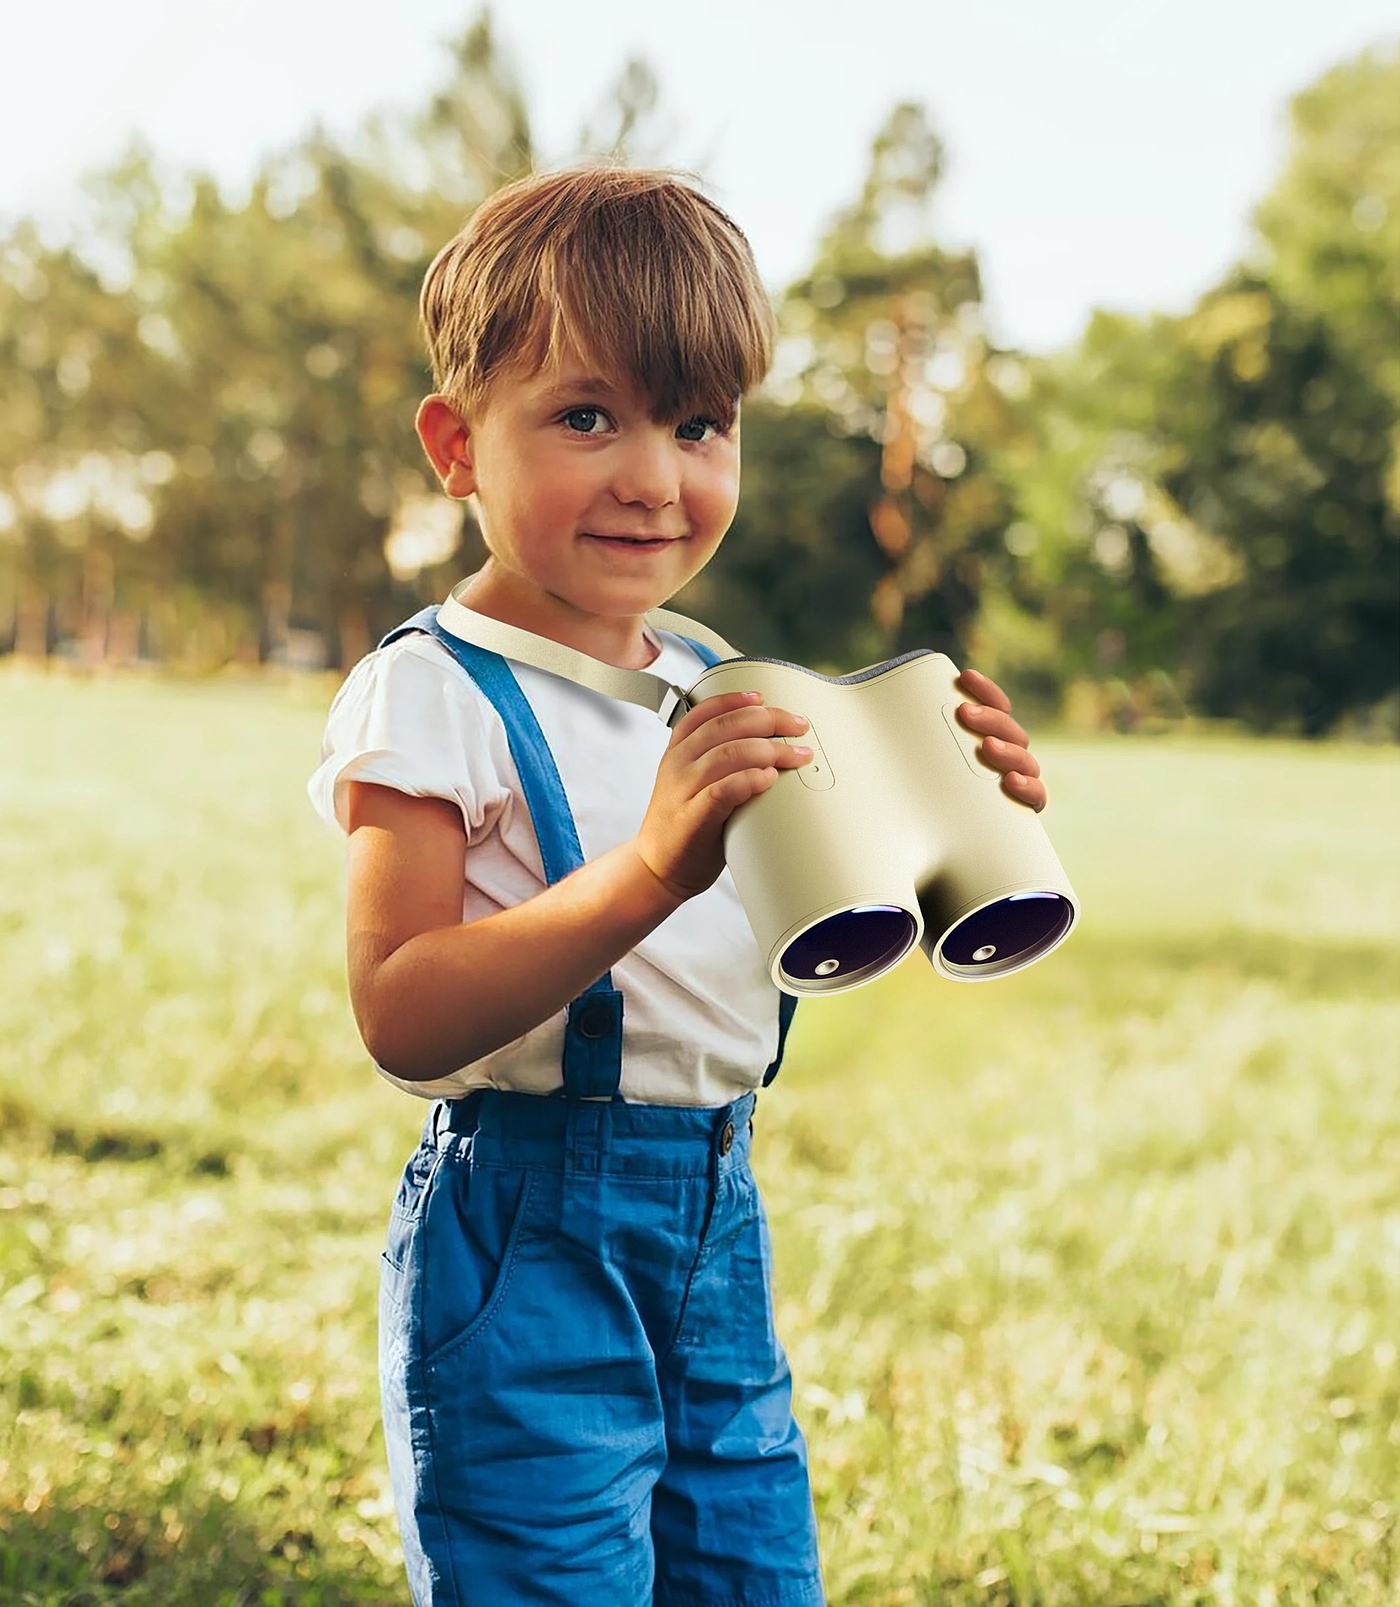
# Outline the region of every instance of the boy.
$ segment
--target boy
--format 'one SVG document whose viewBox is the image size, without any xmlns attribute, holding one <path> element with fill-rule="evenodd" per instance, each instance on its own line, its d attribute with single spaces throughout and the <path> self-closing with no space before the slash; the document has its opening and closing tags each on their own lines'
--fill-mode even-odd
<svg viewBox="0 0 1400 1607">
<path fill-rule="evenodd" d="M 755 1088 L 776 1071 L 782 1049 L 778 1002 L 724 866 L 721 832 L 729 813 L 807 759 L 801 718 L 748 694 L 706 699 L 668 731 L 643 711 L 452 640 L 427 610 L 356 668 L 334 703 L 312 796 L 349 834 L 347 947 L 351 1002 L 370 1054 L 396 1084 L 437 1101 L 395 1201 L 381 1287 L 381 1368 L 391 1469 L 414 1601 L 687 1607 L 809 1607 L 823 1600 L 803 1440 L 792 1418 L 789 1371 L 773 1330 L 767 1231 L 747 1160 Z M 421 306 L 437 389 L 419 408 L 418 433 L 448 495 L 474 498 L 490 560 L 457 596 L 466 606 L 612 663 L 689 684 L 705 661 L 693 643 L 649 630 L 642 619 L 700 570 L 723 538 L 738 500 L 738 402 L 767 372 L 771 315 L 745 239 L 723 213 L 673 175 L 594 167 L 529 178 L 492 196 L 428 269 Z M 1038 767 L 995 686 L 967 676 L 984 705 L 966 714 L 1012 795 L 1042 806 Z"/>
</svg>

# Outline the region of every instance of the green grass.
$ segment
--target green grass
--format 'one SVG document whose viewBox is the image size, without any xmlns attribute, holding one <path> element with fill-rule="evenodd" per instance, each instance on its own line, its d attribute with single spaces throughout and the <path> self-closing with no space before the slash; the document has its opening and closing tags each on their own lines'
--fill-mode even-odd
<svg viewBox="0 0 1400 1607">
<path fill-rule="evenodd" d="M 774 1220 L 780 1311 L 809 1437 L 832 1603 L 1092 1607 L 1388 1607 L 1400 1598 L 1400 841 L 1400 764 L 1393 750 L 1175 739 L 1040 744 L 1055 800 L 1048 824 L 1087 910 L 1070 946 L 1024 975 L 984 988 L 941 983 L 918 957 L 874 987 L 803 1007 L 783 1076 L 758 1113 L 758 1160 Z M 374 1377 L 374 1289 L 381 1224 L 422 1107 L 374 1078 L 347 1017 L 340 958 L 340 845 L 304 803 L 327 689 L 26 678 L 0 674 L 0 1602 L 17 1607 L 364 1607 L 405 1600 L 382 1461 Z"/>
</svg>

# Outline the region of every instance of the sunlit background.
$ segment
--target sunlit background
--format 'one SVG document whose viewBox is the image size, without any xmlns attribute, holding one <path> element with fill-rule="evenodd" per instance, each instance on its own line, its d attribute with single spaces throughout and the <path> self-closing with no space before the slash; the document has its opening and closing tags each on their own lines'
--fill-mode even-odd
<svg viewBox="0 0 1400 1607">
<path fill-rule="evenodd" d="M 959 6 L 876 0 L 855 12 L 840 3 L 721 0 L 681 11 L 634 0 L 585 7 L 560 0 L 514 0 L 495 9 L 496 33 L 526 92 L 537 151 L 546 162 L 572 156 L 629 57 L 644 57 L 658 77 L 662 109 L 646 153 L 700 169 L 749 234 L 768 282 L 781 287 L 805 268 L 831 212 L 860 185 L 868 141 L 896 100 L 926 100 L 949 147 L 948 173 L 935 205 L 941 239 L 979 248 L 996 338 L 1041 352 L 1076 337 L 1092 307 L 1181 311 L 1250 246 L 1249 211 L 1274 178 L 1286 152 L 1286 100 L 1328 65 L 1400 31 L 1395 0 L 1223 0 L 1077 0 L 1052 8 L 1026 0 Z M 77 175 L 106 165 L 137 128 L 174 165 L 208 168 L 236 194 L 270 153 L 301 138 L 315 119 L 345 137 L 374 109 L 417 106 L 442 77 L 442 42 L 460 32 L 467 9 L 451 0 L 405 0 L 391 11 L 363 0 L 212 0 L 200 6 L 145 0 L 115 7 L 77 0 L 63 8 L 11 7 L 1 35 L 10 66 L 0 104 L 0 214 L 70 218 Z"/>
<path fill-rule="evenodd" d="M 1053 796 L 1047 824 L 1086 911 L 1073 940 L 1040 966 L 983 989 L 937 982 L 920 957 L 865 990 L 802 1006 L 782 1079 L 759 1111 L 758 1161 L 773 1216 L 779 1316 L 795 1369 L 833 1603 L 1030 1607 L 1391 1607 L 1400 1597 L 1400 834 L 1400 18 L 1393 4 L 820 4 L 404 5 L 72 3 L 0 21 L 0 1603 L 26 1607 L 360 1607 L 404 1600 L 374 1398 L 374 1275 L 384 1215 L 421 1108 L 374 1078 L 348 1019 L 340 953 L 341 844 L 314 821 L 301 790 L 338 677 L 387 629 L 479 561 L 479 534 L 431 485 L 410 425 L 426 380 L 413 318 L 425 262 L 485 194 L 528 167 L 593 156 L 692 168 L 750 234 L 779 318 L 775 371 L 745 407 L 742 508 L 717 559 L 677 602 L 747 649 L 838 671 L 928 645 L 995 673 L 1032 727 Z"/>
</svg>

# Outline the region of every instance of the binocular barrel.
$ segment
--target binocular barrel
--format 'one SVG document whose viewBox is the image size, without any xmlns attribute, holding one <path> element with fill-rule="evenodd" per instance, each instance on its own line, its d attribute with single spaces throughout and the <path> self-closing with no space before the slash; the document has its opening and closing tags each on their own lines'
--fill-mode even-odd
<svg viewBox="0 0 1400 1607">
<path fill-rule="evenodd" d="M 842 992 L 882 975 L 919 943 L 937 971 L 956 981 L 979 981 L 1007 975 L 1045 956 L 1068 936 L 1078 918 L 1078 902 L 1037 815 L 1002 792 L 999 775 L 977 757 L 978 738 L 956 720 L 958 670 L 945 655 L 915 652 L 848 677 L 828 678 L 789 663 L 755 658 L 726 660 L 703 672 L 689 692 L 689 702 L 729 691 L 758 690 L 767 702 L 806 716 L 810 730 L 799 740 L 813 749 L 813 759 L 737 810 L 726 827 L 725 856 L 776 985 L 794 995 Z"/>
</svg>

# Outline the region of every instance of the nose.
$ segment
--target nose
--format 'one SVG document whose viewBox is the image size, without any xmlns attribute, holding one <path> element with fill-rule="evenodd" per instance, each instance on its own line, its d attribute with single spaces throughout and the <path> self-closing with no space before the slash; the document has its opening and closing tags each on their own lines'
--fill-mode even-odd
<svg viewBox="0 0 1400 1607">
<path fill-rule="evenodd" d="M 635 432 L 615 459 L 612 493 L 620 503 L 656 510 L 677 502 L 680 497 L 681 455 L 669 430 L 659 425 Z"/>
</svg>

